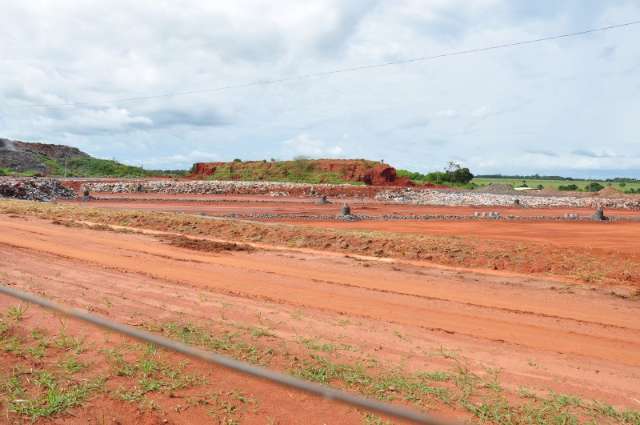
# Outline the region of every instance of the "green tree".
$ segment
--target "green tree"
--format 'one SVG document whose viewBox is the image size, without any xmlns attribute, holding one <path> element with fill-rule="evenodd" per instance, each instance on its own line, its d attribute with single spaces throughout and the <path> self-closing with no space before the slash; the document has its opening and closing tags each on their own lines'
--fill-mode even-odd
<svg viewBox="0 0 640 425">
<path fill-rule="evenodd" d="M 604 187 L 602 184 L 601 184 L 597 182 L 591 182 L 586 186 L 586 190 L 590 192 L 597 192 L 605 188 Z"/>
<path fill-rule="evenodd" d="M 453 183 L 467 184 L 473 179 L 474 175 L 470 172 L 469 168 L 464 168 L 458 163 L 454 161 L 450 161 L 446 169 L 447 178 L 446 181 Z"/>
</svg>

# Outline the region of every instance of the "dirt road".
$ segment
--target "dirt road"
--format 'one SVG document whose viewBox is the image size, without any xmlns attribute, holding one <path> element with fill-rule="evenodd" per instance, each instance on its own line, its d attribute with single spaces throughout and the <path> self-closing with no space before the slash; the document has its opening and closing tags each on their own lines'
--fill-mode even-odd
<svg viewBox="0 0 640 425">
<path fill-rule="evenodd" d="M 455 270 L 368 262 L 316 253 L 266 251 L 214 254 L 173 247 L 148 236 L 70 228 L 40 220 L 4 217 L 0 221 L 0 272 L 3 278 L 19 287 L 41 293 L 56 300 L 88 308 L 122 321 L 161 320 L 179 316 L 200 320 L 225 314 L 246 325 L 256 325 L 265 316 L 272 331 L 286 338 L 307 337 L 355 345 L 363 356 L 374 354 L 390 363 L 401 363 L 413 370 L 429 370 L 440 362 L 430 354 L 444 347 L 458 352 L 475 363 L 502 369 L 504 385 L 514 390 L 522 385 L 544 392 L 548 389 L 592 398 L 635 409 L 640 409 L 640 306 L 636 301 L 616 298 L 603 291 L 536 278 Z M 337 324 L 348 319 L 350 325 Z"/>
</svg>

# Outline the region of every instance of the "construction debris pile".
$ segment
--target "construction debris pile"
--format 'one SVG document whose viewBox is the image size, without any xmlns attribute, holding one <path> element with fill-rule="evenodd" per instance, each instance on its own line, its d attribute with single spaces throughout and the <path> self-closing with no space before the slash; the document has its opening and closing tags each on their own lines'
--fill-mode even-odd
<svg viewBox="0 0 640 425">
<path fill-rule="evenodd" d="M 593 208 L 602 207 L 606 208 L 640 210 L 640 198 L 615 198 L 560 196 L 532 196 L 520 194 L 516 195 L 484 193 L 468 191 L 418 190 L 410 188 L 399 190 L 387 190 L 379 192 L 374 199 L 381 201 L 425 205 L 466 206 L 513 206 L 517 200 L 519 206 L 527 208 L 546 208 L 550 207 L 569 208 Z"/>
<path fill-rule="evenodd" d="M 57 199 L 72 199 L 76 197 L 76 193 L 72 190 L 62 185 L 58 180 L 45 178 L 0 178 L 0 197 L 48 202 Z"/>
</svg>

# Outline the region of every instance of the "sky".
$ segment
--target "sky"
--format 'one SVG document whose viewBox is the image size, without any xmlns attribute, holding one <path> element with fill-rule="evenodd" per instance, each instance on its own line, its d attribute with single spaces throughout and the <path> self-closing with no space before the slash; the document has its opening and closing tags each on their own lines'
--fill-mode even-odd
<svg viewBox="0 0 640 425">
<path fill-rule="evenodd" d="M 193 162 L 263 159 L 290 159 L 301 155 L 318 158 L 366 158 L 421 172 L 443 169 L 449 160 L 458 161 L 477 174 L 556 174 L 578 177 L 640 176 L 640 25 L 561 40 L 399 65 L 305 78 L 296 76 L 485 47 L 640 20 L 640 0 L 304 0 L 209 2 L 197 0 L 24 1 L 0 0 L 0 137 L 75 146 L 95 156 L 156 169 L 189 168 Z M 283 78 L 292 80 L 277 84 L 215 89 Z M 200 92 L 177 96 L 162 95 L 182 92 Z"/>
</svg>

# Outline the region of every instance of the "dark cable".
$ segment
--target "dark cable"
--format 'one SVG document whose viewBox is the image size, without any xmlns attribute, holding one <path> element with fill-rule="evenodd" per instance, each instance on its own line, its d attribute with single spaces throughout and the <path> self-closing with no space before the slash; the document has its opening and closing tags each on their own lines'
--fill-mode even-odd
<svg viewBox="0 0 640 425">
<path fill-rule="evenodd" d="M 92 324 L 107 330 L 116 332 L 193 358 L 211 363 L 248 375 L 275 383 L 287 387 L 294 388 L 321 397 L 400 419 L 411 421 L 418 424 L 441 425 L 455 425 L 451 422 L 445 421 L 404 407 L 388 404 L 373 400 L 332 388 L 305 381 L 279 372 L 255 366 L 224 356 L 203 350 L 148 332 L 126 325 L 114 322 L 79 309 L 65 307 L 38 296 L 0 285 L 0 294 L 7 295 Z"/>
</svg>

